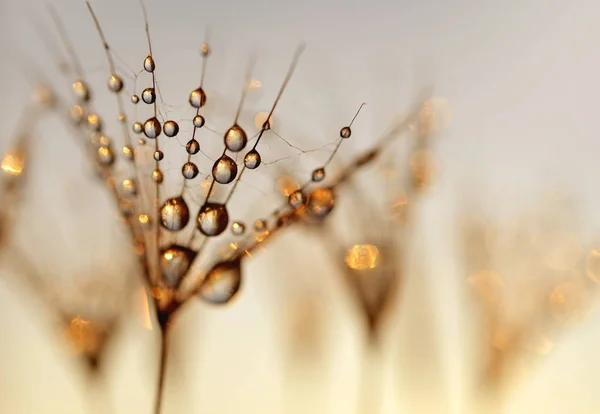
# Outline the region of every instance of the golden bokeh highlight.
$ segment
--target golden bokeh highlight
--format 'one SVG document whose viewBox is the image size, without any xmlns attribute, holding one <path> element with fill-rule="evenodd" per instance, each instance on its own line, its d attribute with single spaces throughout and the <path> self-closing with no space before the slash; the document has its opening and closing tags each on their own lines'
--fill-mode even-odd
<svg viewBox="0 0 600 414">
<path fill-rule="evenodd" d="M 3 172 L 9 175 L 16 176 L 20 175 L 23 171 L 25 166 L 25 158 L 21 155 L 17 153 L 8 153 L 2 158 L 1 168 Z"/>
<path fill-rule="evenodd" d="M 596 283 L 600 283 L 600 247 L 592 250 L 587 256 L 585 265 L 586 269 L 586 273 L 589 278 Z"/>
<path fill-rule="evenodd" d="M 350 248 L 348 250 L 345 257 L 345 263 L 350 269 L 361 270 L 373 269 L 379 264 L 380 258 L 380 254 L 379 250 L 375 245 L 369 244 L 360 244 L 358 245 L 354 245 Z"/>
</svg>

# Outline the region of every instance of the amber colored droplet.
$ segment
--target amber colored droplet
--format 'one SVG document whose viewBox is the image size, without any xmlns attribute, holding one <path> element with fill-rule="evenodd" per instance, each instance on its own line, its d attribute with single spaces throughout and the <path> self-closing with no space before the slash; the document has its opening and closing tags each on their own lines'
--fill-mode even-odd
<svg viewBox="0 0 600 414">
<path fill-rule="evenodd" d="M 305 199 L 304 193 L 300 189 L 295 191 L 289 195 L 288 200 L 289 205 L 293 208 L 297 208 L 304 204 L 306 200 Z"/>
<path fill-rule="evenodd" d="M 25 166 L 25 159 L 24 155 L 19 153 L 20 152 L 10 152 L 5 154 L 0 165 L 3 172 L 9 175 L 16 176 L 20 175 L 23 171 Z"/>
<path fill-rule="evenodd" d="M 142 101 L 147 104 L 152 104 L 156 101 L 156 96 L 155 92 L 153 88 L 145 88 L 142 93 Z"/>
<path fill-rule="evenodd" d="M 142 132 L 143 131 L 143 127 L 142 123 L 138 122 L 135 122 L 132 127 L 132 130 L 136 133 L 138 134 Z"/>
<path fill-rule="evenodd" d="M 379 264 L 380 256 L 379 249 L 374 245 L 368 244 L 353 245 L 347 252 L 345 258 L 345 262 L 348 267 L 355 270 L 363 270 L 375 268 Z"/>
<path fill-rule="evenodd" d="M 234 124 L 226 133 L 224 137 L 224 142 L 227 149 L 233 152 L 238 152 L 244 149 L 247 143 L 247 136 L 244 130 L 238 125 Z"/>
<path fill-rule="evenodd" d="M 244 224 L 241 222 L 235 221 L 237 222 L 233 222 L 231 226 L 231 230 L 234 235 L 240 235 L 244 234 L 246 228 Z"/>
<path fill-rule="evenodd" d="M 595 282 L 600 284 L 600 248 L 592 250 L 589 254 L 586 259 L 586 272 L 589 278 Z"/>
<path fill-rule="evenodd" d="M 87 116 L 88 125 L 92 128 L 93 132 L 94 131 L 100 132 L 102 129 L 102 122 L 100 118 L 97 114 L 93 113 Z"/>
<path fill-rule="evenodd" d="M 244 158 L 244 163 L 246 167 L 247 168 L 252 170 L 257 168 L 261 163 L 261 157 L 259 153 L 255 150 L 253 149 L 246 154 Z"/>
<path fill-rule="evenodd" d="M 160 267 L 164 283 L 168 286 L 175 287 L 180 283 L 188 271 L 197 253 L 185 247 L 177 245 L 172 245 L 161 251 L 160 258 Z"/>
<path fill-rule="evenodd" d="M 82 107 L 78 105 L 74 105 L 70 107 L 69 112 L 69 116 L 75 125 L 79 125 L 83 120 L 84 116 L 84 112 Z"/>
<path fill-rule="evenodd" d="M 144 124 L 143 130 L 146 137 L 153 139 L 157 138 L 160 135 L 161 131 L 161 125 L 159 121 L 156 117 L 155 117 L 148 119 Z"/>
<path fill-rule="evenodd" d="M 191 106 L 196 108 L 200 108 L 204 106 L 206 102 L 206 95 L 202 88 L 197 88 L 190 93 L 189 102 Z"/>
<path fill-rule="evenodd" d="M 109 78 L 107 82 L 107 85 L 110 91 L 117 93 L 121 92 L 124 86 L 122 79 L 117 75 L 116 74 L 112 74 Z"/>
<path fill-rule="evenodd" d="M 111 148 L 112 147 L 100 147 L 97 151 L 97 158 L 100 165 L 105 166 L 109 166 L 113 164 L 115 159 L 114 153 Z"/>
<path fill-rule="evenodd" d="M 203 43 L 201 47 L 201 53 L 203 57 L 208 57 L 210 54 L 210 47 L 208 43 Z"/>
<path fill-rule="evenodd" d="M 164 158 L 164 154 L 163 151 L 158 150 L 153 153 L 153 157 L 156 161 L 160 161 Z"/>
<path fill-rule="evenodd" d="M 166 200 L 160 209 L 160 213 L 161 225 L 166 229 L 172 231 L 178 231 L 183 229 L 189 221 L 190 216 L 189 213 L 189 209 L 185 200 L 181 197 L 174 197 Z"/>
<path fill-rule="evenodd" d="M 152 173 L 152 179 L 154 182 L 159 184 L 163 182 L 164 177 L 162 171 L 159 169 L 155 169 Z"/>
<path fill-rule="evenodd" d="M 351 128 L 348 126 L 344 127 L 340 130 L 340 137 L 345 139 L 350 138 L 351 134 Z"/>
<path fill-rule="evenodd" d="M 199 170 L 196 164 L 192 162 L 186 162 L 182 167 L 182 175 L 187 179 L 193 179 L 198 175 L 199 171 Z"/>
<path fill-rule="evenodd" d="M 312 173 L 312 174 L 311 178 L 313 182 L 318 182 L 322 181 L 325 177 L 325 169 L 323 168 L 316 168 Z"/>
<path fill-rule="evenodd" d="M 133 104 L 137 104 L 138 103 L 140 99 L 138 95 L 134 94 L 133 94 L 130 99 Z"/>
<path fill-rule="evenodd" d="M 222 233 L 227 227 L 229 220 L 228 212 L 225 205 L 217 203 L 207 203 L 201 207 L 197 218 L 198 228 L 201 232 L 203 234 L 210 237 L 216 236 Z"/>
<path fill-rule="evenodd" d="M 150 223 L 150 219 L 148 215 L 146 214 L 140 214 L 138 217 L 138 221 L 141 225 L 145 226 L 149 224 Z"/>
<path fill-rule="evenodd" d="M 316 218 L 321 219 L 327 216 L 333 209 L 335 205 L 335 196 L 332 188 L 325 187 L 323 188 L 318 188 L 312 191 L 309 195 L 307 201 L 307 210 L 311 216 Z"/>
<path fill-rule="evenodd" d="M 254 224 L 254 228 L 256 232 L 261 232 L 266 230 L 267 226 L 267 224 L 265 220 L 256 220 Z"/>
<path fill-rule="evenodd" d="M 204 126 L 205 122 L 205 118 L 201 115 L 196 115 L 193 119 L 193 125 L 197 128 L 201 128 Z"/>
<path fill-rule="evenodd" d="M 238 292 L 241 285 L 241 259 L 234 259 L 236 260 L 221 262 L 214 266 L 207 275 L 200 288 L 199 295 L 203 300 L 213 304 L 224 304 L 229 303 Z"/>
<path fill-rule="evenodd" d="M 88 87 L 86 83 L 82 81 L 75 81 L 72 86 L 72 90 L 75 96 L 79 101 L 84 102 L 89 100 L 90 98 L 90 92 Z"/>
<path fill-rule="evenodd" d="M 179 131 L 179 126 L 176 121 L 171 120 L 167 120 L 164 124 L 163 128 L 165 135 L 169 137 L 173 137 L 177 135 Z"/>
<path fill-rule="evenodd" d="M 152 73 L 155 69 L 155 63 L 153 57 L 150 55 L 149 55 L 144 59 L 144 63 L 143 65 L 146 72 Z"/>
<path fill-rule="evenodd" d="M 200 149 L 200 146 L 198 141 L 194 139 L 191 140 L 186 143 L 186 150 L 190 155 L 194 155 L 198 153 Z"/>
<path fill-rule="evenodd" d="M 227 184 L 231 182 L 236 178 L 237 174 L 237 165 L 233 159 L 226 155 L 222 155 L 214 164 L 212 169 L 212 173 L 213 177 L 218 183 L 223 184 Z"/>
<path fill-rule="evenodd" d="M 126 179 L 122 181 L 122 188 L 124 193 L 129 196 L 135 196 L 137 193 L 137 188 L 134 180 L 132 179 Z"/>
</svg>

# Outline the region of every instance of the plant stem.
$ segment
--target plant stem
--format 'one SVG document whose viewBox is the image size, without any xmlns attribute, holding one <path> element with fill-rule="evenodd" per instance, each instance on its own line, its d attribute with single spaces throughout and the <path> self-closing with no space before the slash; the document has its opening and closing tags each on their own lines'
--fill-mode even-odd
<svg viewBox="0 0 600 414">
<path fill-rule="evenodd" d="M 361 364 L 361 369 L 359 381 L 359 385 L 357 409 L 357 414 L 376 414 L 381 411 L 382 395 L 382 373 L 380 363 L 380 349 L 379 344 L 376 338 L 370 335 L 369 339 L 365 347 Z"/>
<path fill-rule="evenodd" d="M 168 353 L 168 325 L 164 324 L 161 328 L 160 353 L 159 370 L 154 413 L 157 414 L 161 414 L 163 397 L 165 386 L 166 372 Z"/>
</svg>

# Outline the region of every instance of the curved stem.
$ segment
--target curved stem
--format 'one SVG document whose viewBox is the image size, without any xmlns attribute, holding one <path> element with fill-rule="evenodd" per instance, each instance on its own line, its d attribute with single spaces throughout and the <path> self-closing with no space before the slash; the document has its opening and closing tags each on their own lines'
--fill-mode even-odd
<svg viewBox="0 0 600 414">
<path fill-rule="evenodd" d="M 161 414 L 163 397 L 165 386 L 166 372 L 168 353 L 168 325 L 164 324 L 161 328 L 160 353 L 159 370 L 154 413 L 157 414 Z"/>
</svg>

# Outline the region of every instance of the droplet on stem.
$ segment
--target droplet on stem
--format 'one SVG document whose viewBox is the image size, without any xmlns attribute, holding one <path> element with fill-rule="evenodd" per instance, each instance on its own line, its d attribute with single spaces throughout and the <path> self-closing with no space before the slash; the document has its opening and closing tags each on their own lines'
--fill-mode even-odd
<svg viewBox="0 0 600 414">
<path fill-rule="evenodd" d="M 190 216 L 189 213 L 189 209 L 185 200 L 181 197 L 174 197 L 166 200 L 160 209 L 160 217 L 161 225 L 166 229 L 172 231 L 178 231 L 183 229 L 189 221 Z"/>
<path fill-rule="evenodd" d="M 193 119 L 193 123 L 196 128 L 200 128 L 204 126 L 205 122 L 205 118 L 201 115 L 196 115 Z"/>
<path fill-rule="evenodd" d="M 143 128 L 144 134 L 149 138 L 154 139 L 158 137 L 160 135 L 161 131 L 161 125 L 159 121 L 156 117 L 152 117 L 145 122 Z"/>
<path fill-rule="evenodd" d="M 309 195 L 307 201 L 307 209 L 311 216 L 316 218 L 321 219 L 327 216 L 333 209 L 335 205 L 335 197 L 334 193 L 332 189 L 327 187 L 322 188 L 318 188 L 312 191 Z"/>
<path fill-rule="evenodd" d="M 293 208 L 297 208 L 304 204 L 306 200 L 305 199 L 304 193 L 300 189 L 293 192 L 289 195 L 288 200 L 289 205 Z"/>
<path fill-rule="evenodd" d="M 198 153 L 200 149 L 200 146 L 198 141 L 194 139 L 191 140 L 186 143 L 186 150 L 188 153 L 189 154 L 194 155 Z"/>
<path fill-rule="evenodd" d="M 231 226 L 231 230 L 234 235 L 240 235 L 244 234 L 246 228 L 244 224 L 241 222 L 235 221 L 237 222 L 233 222 Z"/>
<path fill-rule="evenodd" d="M 115 93 L 120 93 L 123 88 L 124 85 L 122 80 L 118 75 L 114 74 L 112 74 L 109 78 L 107 82 L 107 87 L 108 85 L 109 90 Z"/>
<path fill-rule="evenodd" d="M 73 83 L 72 88 L 73 92 L 75 96 L 79 101 L 84 102 L 89 101 L 90 97 L 90 92 L 88 87 L 86 83 L 82 81 L 77 81 Z"/>
<path fill-rule="evenodd" d="M 164 154 L 163 151 L 158 150 L 153 153 L 153 157 L 156 161 L 160 161 L 164 158 Z"/>
<path fill-rule="evenodd" d="M 345 139 L 350 138 L 351 134 L 351 128 L 348 126 L 344 127 L 340 130 L 340 137 Z"/>
<path fill-rule="evenodd" d="M 135 122 L 132 127 L 132 130 L 136 133 L 138 134 L 142 132 L 143 131 L 143 127 L 142 123 L 138 122 Z"/>
<path fill-rule="evenodd" d="M 217 203 L 207 203 L 201 207 L 197 219 L 198 228 L 201 232 L 203 234 L 210 237 L 216 236 L 222 233 L 227 227 L 229 220 L 228 212 L 224 204 Z"/>
<path fill-rule="evenodd" d="M 145 88 L 142 93 L 142 100 L 147 104 L 152 104 L 155 102 L 156 96 L 155 92 L 153 88 Z"/>
<path fill-rule="evenodd" d="M 233 159 L 226 155 L 222 155 L 214 164 L 212 169 L 212 173 L 213 177 L 218 183 L 223 184 L 227 184 L 231 182 L 236 178 L 237 174 L 237 165 Z"/>
<path fill-rule="evenodd" d="M 190 93 L 189 101 L 190 105 L 196 108 L 200 108 L 204 106 L 206 102 L 206 95 L 202 88 L 197 88 Z"/>
<path fill-rule="evenodd" d="M 179 284 L 188 271 L 197 253 L 185 247 L 177 245 L 172 245 L 161 251 L 160 258 L 160 267 L 164 283 L 168 286 L 175 287 Z"/>
<path fill-rule="evenodd" d="M 192 162 L 186 162 L 182 167 L 182 175 L 187 179 L 191 179 L 195 178 L 198 174 L 199 170 L 196 164 Z"/>
<path fill-rule="evenodd" d="M 143 65 L 146 72 L 152 73 L 155 69 L 155 63 L 153 57 L 150 55 L 148 55 L 144 60 L 144 65 Z"/>
<path fill-rule="evenodd" d="M 224 137 L 224 142 L 227 149 L 233 152 L 238 152 L 244 149 L 247 143 L 247 136 L 244 130 L 238 125 L 234 124 L 226 133 Z"/>
<path fill-rule="evenodd" d="M 165 135 L 169 137 L 173 137 L 177 135 L 179 131 L 179 126 L 176 121 L 171 120 L 167 120 L 164 124 L 163 128 Z"/>
<path fill-rule="evenodd" d="M 312 177 L 311 177 L 313 182 L 318 182 L 322 181 L 325 177 L 325 169 L 323 168 L 316 168 L 312 173 Z"/>
<path fill-rule="evenodd" d="M 210 271 L 204 280 L 200 288 L 199 295 L 203 300 L 213 304 L 225 304 L 231 301 L 233 297 L 237 294 L 241 285 L 241 259 L 221 262 L 214 266 Z"/>
<path fill-rule="evenodd" d="M 245 155 L 244 159 L 244 163 L 246 167 L 247 168 L 253 170 L 251 169 L 256 169 L 261 163 L 261 157 L 259 153 L 255 150 L 251 150 Z"/>
<path fill-rule="evenodd" d="M 137 104 L 138 103 L 140 99 L 138 95 L 134 94 L 133 94 L 130 99 L 133 104 Z"/>
</svg>

